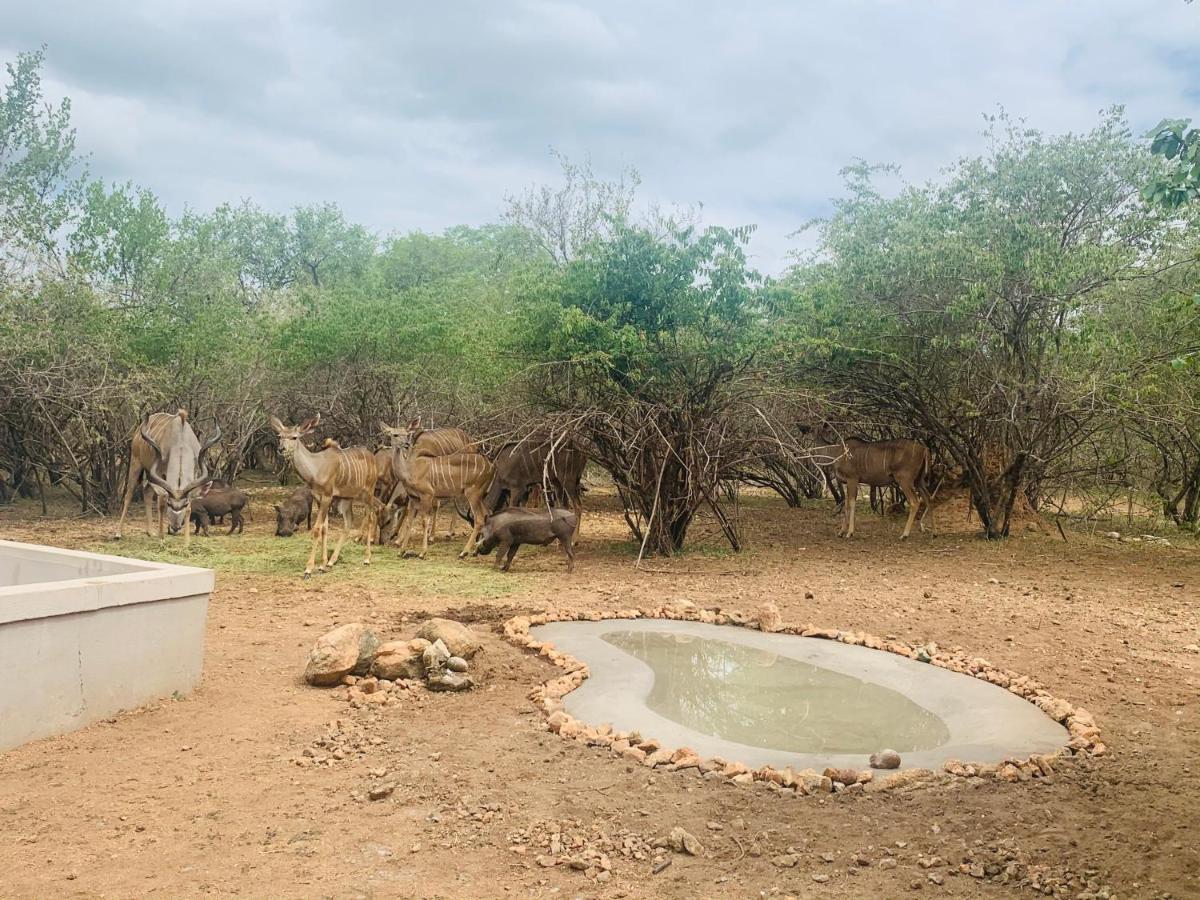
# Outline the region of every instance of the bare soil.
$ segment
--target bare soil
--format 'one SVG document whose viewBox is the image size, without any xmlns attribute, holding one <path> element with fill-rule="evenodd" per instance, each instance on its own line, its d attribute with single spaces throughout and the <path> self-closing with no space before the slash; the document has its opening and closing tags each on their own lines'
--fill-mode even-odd
<svg viewBox="0 0 1200 900">
<path fill-rule="evenodd" d="M 919 892 L 950 897 L 1034 896 L 1029 887 L 1002 883 L 1005 865 L 1035 866 L 1074 888 L 1063 896 L 1198 897 L 1200 888 L 1200 655 L 1187 648 L 1200 642 L 1200 557 L 1196 544 L 1130 545 L 1056 529 L 1030 529 L 1003 543 L 980 542 L 957 517 L 940 516 L 937 533 L 898 543 L 901 523 L 862 512 L 854 541 L 841 541 L 827 506 L 794 510 L 762 497 L 747 502 L 747 553 L 723 553 L 705 522 L 696 526 L 697 550 L 634 570 L 636 552 L 610 499 L 595 490 L 574 577 L 555 548 L 521 550 L 510 577 L 492 573 L 490 559 L 456 562 L 460 541 L 439 540 L 424 563 L 383 550 L 370 570 L 360 565 L 361 547 L 348 548 L 345 565 L 307 583 L 300 579 L 308 536 L 274 539 L 264 490 L 245 536 L 198 538 L 187 554 L 176 537 L 163 546 L 128 529 L 122 545 L 108 543 L 111 520 L 38 517 L 34 503 L 0 510 L 0 537 L 211 564 L 219 571 L 209 615 L 204 682 L 198 691 L 0 755 L 0 897 L 248 896 L 253 897 L 896 897 Z M 796 798 L 643 768 L 549 734 L 525 695 L 555 669 L 502 641 L 495 630 L 506 616 L 547 607 L 613 608 L 678 600 L 750 610 L 772 599 L 786 619 L 968 649 L 1006 668 L 1035 675 L 1055 694 L 1093 711 L 1112 756 L 1066 767 L 1050 779 L 1024 784 L 963 781 L 902 793 Z M 485 641 L 473 671 L 483 686 L 462 696 L 416 692 L 395 706 L 355 710 L 300 680 L 308 647 L 333 624 L 363 620 L 387 637 L 407 636 L 430 613 L 468 620 Z M 614 841 L 611 876 L 602 884 L 565 865 L 542 867 L 538 843 L 557 831 L 561 843 Z M 655 874 L 654 853 L 626 858 L 619 845 L 641 848 L 679 825 L 704 846 L 702 855 L 664 854 L 671 864 Z M 391 796 L 368 801 L 368 788 L 393 781 Z M 963 861 L 985 877 L 958 872 Z"/>
</svg>

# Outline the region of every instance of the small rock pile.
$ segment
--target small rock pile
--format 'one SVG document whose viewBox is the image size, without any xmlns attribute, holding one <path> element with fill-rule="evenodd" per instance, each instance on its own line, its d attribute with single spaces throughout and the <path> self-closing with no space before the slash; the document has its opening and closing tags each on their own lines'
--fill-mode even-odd
<svg viewBox="0 0 1200 900">
<path fill-rule="evenodd" d="M 379 751 L 385 747 L 386 741 L 381 737 L 370 735 L 356 723 L 336 719 L 326 724 L 324 735 L 316 739 L 297 757 L 291 761 L 300 768 L 319 767 L 333 767 L 345 760 L 359 760 Z"/>
<path fill-rule="evenodd" d="M 462 623 L 434 617 L 423 624 L 413 639 L 382 642 L 374 632 L 361 623 L 344 624 L 319 637 L 310 652 L 304 676 L 307 682 L 315 686 L 342 685 L 334 693 L 335 698 L 349 701 L 352 706 L 385 705 L 422 683 L 432 691 L 461 691 L 470 689 L 476 683 L 467 673 L 470 659 L 482 648 L 473 632 Z"/>
<path fill-rule="evenodd" d="M 513 853 L 523 856 L 532 856 L 538 866 L 546 868 L 561 866 L 580 872 L 598 883 L 607 882 L 611 877 L 614 861 L 625 860 L 647 861 L 655 854 L 651 842 L 642 835 L 627 829 L 619 829 L 610 833 L 600 824 L 585 826 L 581 820 L 537 820 L 526 827 L 517 829 L 508 834 L 508 842 Z"/>
</svg>

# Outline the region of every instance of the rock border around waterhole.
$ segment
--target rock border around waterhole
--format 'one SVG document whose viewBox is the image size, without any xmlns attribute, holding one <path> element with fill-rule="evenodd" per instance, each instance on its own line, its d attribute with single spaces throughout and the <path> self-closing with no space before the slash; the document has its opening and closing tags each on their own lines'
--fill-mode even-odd
<svg viewBox="0 0 1200 900">
<path fill-rule="evenodd" d="M 648 610 L 639 608 L 574 613 L 555 610 L 510 618 L 501 626 L 506 641 L 536 653 L 565 671 L 528 694 L 545 718 L 546 727 L 564 739 L 610 750 L 614 755 L 649 767 L 672 771 L 696 768 L 703 777 L 738 784 L 764 783 L 776 791 L 801 795 L 886 790 L 937 780 L 941 775 L 932 769 L 907 769 L 876 780 L 874 770 L 826 769 L 822 774 L 810 769 L 799 772 L 766 766 L 756 769 L 717 757 L 703 759 L 689 747 L 667 748 L 651 737 L 613 730 L 610 724 L 589 725 L 564 712 L 562 698 L 580 686 L 591 674 L 587 664 L 530 635 L 530 628 L 555 622 L 645 619 L 662 619 L 734 626 L 817 639 L 832 640 L 895 654 L 989 682 L 1030 702 L 1068 730 L 1070 740 L 1056 751 L 1022 758 L 1013 757 L 996 764 L 949 759 L 943 764 L 941 776 L 991 778 L 1006 782 L 1023 782 L 1050 776 L 1056 761 L 1079 756 L 1104 757 L 1108 752 L 1091 713 L 1051 694 L 1034 678 L 1009 671 L 961 651 L 944 652 L 934 644 L 914 647 L 905 642 L 854 631 L 784 624 L 772 604 L 756 618 L 741 612 L 702 608 L 687 604 L 673 604 Z"/>
</svg>

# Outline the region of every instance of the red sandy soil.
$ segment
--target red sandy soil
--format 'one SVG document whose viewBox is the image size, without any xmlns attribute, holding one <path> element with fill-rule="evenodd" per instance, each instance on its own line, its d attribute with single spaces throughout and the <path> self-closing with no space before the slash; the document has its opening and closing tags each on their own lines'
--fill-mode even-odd
<svg viewBox="0 0 1200 900">
<path fill-rule="evenodd" d="M 264 513 L 246 530 L 271 552 L 296 561 L 296 574 L 219 570 L 209 613 L 204 681 L 194 693 L 0 754 L 0 892 L 5 897 L 654 897 L 1017 897 L 1036 896 L 1022 881 L 1033 866 L 1066 885 L 1062 897 L 1200 897 L 1200 619 L 1200 554 L 1195 543 L 1128 545 L 1075 533 L 1028 531 L 1006 542 L 988 543 L 939 521 L 939 533 L 898 543 L 899 524 L 862 512 L 855 540 L 841 541 L 827 507 L 791 510 L 773 501 L 754 500 L 745 511 L 748 552 L 720 553 L 700 523 L 695 534 L 710 548 L 636 569 L 620 516 L 612 508 L 586 516 L 577 572 L 568 578 L 558 550 L 522 550 L 511 576 L 490 576 L 490 560 L 453 561 L 458 545 L 440 540 L 428 561 L 405 560 L 415 573 L 448 572 L 420 587 L 359 565 L 361 548 L 350 548 L 346 566 L 306 583 L 298 577 L 306 536 L 273 542 Z M 502 641 L 495 629 L 505 617 L 553 606 L 575 609 L 658 605 L 674 599 L 748 610 L 774 600 L 785 619 L 968 649 L 1002 667 L 1038 677 L 1051 692 L 1093 712 L 1112 755 L 1065 766 L 1050 779 L 1023 784 L 964 781 L 905 792 L 797 798 L 648 769 L 550 735 L 525 695 L 556 669 Z M 333 623 L 366 621 L 384 637 L 408 636 L 431 613 L 468 621 L 485 642 L 472 671 L 483 685 L 467 695 L 415 692 L 392 706 L 356 710 L 301 681 L 307 649 Z M 0 512 L 0 537 L 95 549 L 113 528 L 107 519 L 39 519 L 32 503 Z M 603 884 L 565 865 L 544 867 L 536 861 L 555 830 L 567 849 L 575 839 L 610 848 L 611 874 Z M 654 852 L 625 857 L 619 847 L 641 848 L 680 825 L 704 844 L 700 856 Z M 445 586 L 487 574 L 492 599 Z M 392 795 L 372 802 L 364 795 L 382 779 L 396 783 Z M 671 863 L 654 875 L 656 855 Z"/>
</svg>

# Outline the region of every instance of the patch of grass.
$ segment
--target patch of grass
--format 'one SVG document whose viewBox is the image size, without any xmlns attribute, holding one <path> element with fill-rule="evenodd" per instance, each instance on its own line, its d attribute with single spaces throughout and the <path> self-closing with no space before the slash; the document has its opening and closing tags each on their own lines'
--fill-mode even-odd
<svg viewBox="0 0 1200 900">
<path fill-rule="evenodd" d="M 479 598 L 500 598 L 527 587 L 529 580 L 526 576 L 495 572 L 490 556 L 461 561 L 456 558 L 463 541 L 441 541 L 431 544 L 427 560 L 403 559 L 394 547 L 373 548 L 371 566 L 362 566 L 363 546 L 348 541 L 337 565 L 328 573 L 312 575 L 323 583 L 408 592 Z M 96 552 L 155 561 L 210 568 L 221 574 L 259 575 L 300 581 L 309 549 L 307 532 L 288 538 L 255 534 L 194 537 L 186 551 L 181 537 L 169 537 L 164 541 L 129 532 L 120 542 L 95 541 L 84 548 Z"/>
</svg>

